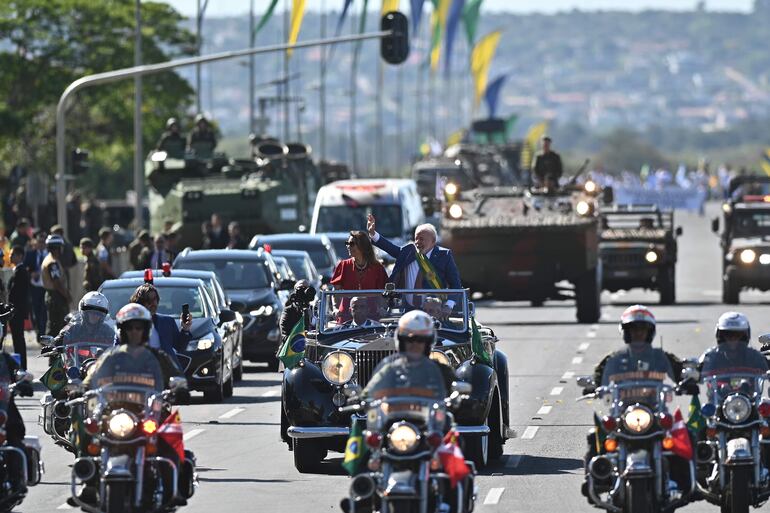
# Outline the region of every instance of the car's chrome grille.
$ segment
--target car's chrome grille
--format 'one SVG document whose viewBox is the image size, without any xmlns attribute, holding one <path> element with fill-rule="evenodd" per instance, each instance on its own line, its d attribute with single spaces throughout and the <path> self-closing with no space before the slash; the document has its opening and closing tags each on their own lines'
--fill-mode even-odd
<svg viewBox="0 0 770 513">
<path fill-rule="evenodd" d="M 383 359 L 396 352 L 394 350 L 386 349 L 384 350 L 356 351 L 355 356 L 357 382 L 360 386 L 365 387 L 371 378 L 375 368 Z"/>
</svg>

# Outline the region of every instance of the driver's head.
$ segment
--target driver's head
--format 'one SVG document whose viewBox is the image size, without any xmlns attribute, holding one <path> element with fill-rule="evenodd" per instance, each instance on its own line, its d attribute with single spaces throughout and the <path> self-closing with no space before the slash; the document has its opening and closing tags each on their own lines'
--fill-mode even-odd
<svg viewBox="0 0 770 513">
<path fill-rule="evenodd" d="M 350 304 L 350 309 L 352 317 L 354 323 L 358 325 L 362 324 L 366 321 L 367 317 L 367 303 L 363 298 L 356 296 L 351 299 Z"/>
<path fill-rule="evenodd" d="M 624 342 L 635 347 L 642 347 L 648 344 L 651 344 L 655 336 L 656 328 L 656 320 L 652 313 L 645 307 L 641 305 L 635 305 L 626 309 L 622 314 L 619 328 L 623 336 Z"/>
<path fill-rule="evenodd" d="M 81 313 L 85 323 L 91 325 L 96 325 L 103 322 L 109 310 L 109 302 L 105 296 L 98 292 L 93 291 L 85 294 L 79 302 L 78 308 Z"/>
<path fill-rule="evenodd" d="M 119 340 L 120 344 L 126 344 L 130 346 L 138 346 L 146 344 L 149 339 L 150 330 L 152 326 L 152 317 L 148 309 L 136 303 L 132 302 L 121 308 L 116 315 L 116 324 L 119 330 Z"/>
<path fill-rule="evenodd" d="M 156 288 L 152 284 L 146 283 L 141 285 L 135 290 L 130 299 L 130 302 L 139 304 L 143 306 L 149 311 L 151 315 L 155 315 L 157 312 L 159 301 L 159 294 Z"/>
<path fill-rule="evenodd" d="M 414 359 L 424 356 L 428 356 L 435 340 L 435 330 L 432 318 L 426 313 L 420 310 L 414 310 L 405 314 L 399 321 L 397 331 L 398 348 L 400 352 L 406 354 L 410 359 Z"/>
<path fill-rule="evenodd" d="M 750 341 L 750 324 L 748 319 L 744 314 L 737 312 L 726 312 L 720 316 L 715 329 L 716 340 L 719 345 L 726 344 L 727 349 L 734 350 L 741 346 L 747 345 Z"/>
</svg>

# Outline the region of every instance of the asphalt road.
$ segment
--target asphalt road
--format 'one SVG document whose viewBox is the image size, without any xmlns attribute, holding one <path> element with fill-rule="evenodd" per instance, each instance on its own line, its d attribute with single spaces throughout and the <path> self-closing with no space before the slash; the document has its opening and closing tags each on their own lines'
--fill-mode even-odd
<svg viewBox="0 0 770 513">
<path fill-rule="evenodd" d="M 727 308 L 721 304 L 719 240 L 710 232 L 709 218 L 680 212 L 675 219 L 684 228 L 677 271 L 678 305 L 657 307 L 657 294 L 637 290 L 622 294 L 604 294 L 602 320 L 596 325 L 576 325 L 573 305 L 563 302 L 550 302 L 537 309 L 521 303 L 479 302 L 477 318 L 494 329 L 500 340 L 499 348 L 509 355 L 510 371 L 511 422 L 519 435 L 506 443 L 504 460 L 483 472 L 478 479 L 478 512 L 531 512 L 592 511 L 580 493 L 585 437 L 593 412 L 590 405 L 574 402 L 579 394 L 573 375 L 588 374 L 603 355 L 622 346 L 616 323 L 624 307 L 638 302 L 650 305 L 658 320 L 659 338 L 655 341 L 681 357 L 695 356 L 714 343 L 714 322 Z M 339 511 L 339 501 L 347 492 L 349 481 L 338 466 L 342 455 L 333 453 L 323 475 L 301 475 L 293 468 L 292 455 L 279 440 L 280 375 L 256 366 L 247 368 L 243 383 L 236 388 L 234 397 L 219 405 L 202 404 L 200 400 L 181 410 L 188 447 L 195 451 L 199 464 L 200 487 L 184 511 L 195 512 L 229 511 L 314 512 Z M 36 398 L 18 401 L 29 433 L 41 436 L 46 472 L 42 483 L 31 489 L 28 498 L 18 511 L 43 512 L 71 509 L 64 503 L 68 495 L 71 455 L 53 444 L 37 425 L 39 393 Z M 741 309 L 753 322 L 753 336 L 770 331 L 770 320 L 767 315 L 770 294 L 743 293 Z M 715 511 L 714 507 L 704 502 L 687 506 L 684 511 Z M 38 377 L 44 369 L 44 360 L 32 358 L 32 369 Z M 716 206 L 709 212 L 716 216 Z"/>
</svg>

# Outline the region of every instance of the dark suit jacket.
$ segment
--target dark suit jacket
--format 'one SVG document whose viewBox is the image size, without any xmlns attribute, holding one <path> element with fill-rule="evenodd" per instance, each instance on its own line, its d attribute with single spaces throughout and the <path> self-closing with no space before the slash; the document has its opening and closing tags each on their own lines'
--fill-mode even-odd
<svg viewBox="0 0 770 513">
<path fill-rule="evenodd" d="M 185 350 L 192 337 L 190 333 L 180 330 L 177 326 L 174 318 L 170 316 L 157 314 L 153 316 L 153 323 L 158 333 L 160 339 L 161 349 L 169 355 L 179 368 L 181 367 L 176 357 L 176 352 Z"/>
<path fill-rule="evenodd" d="M 28 300 L 30 289 L 30 278 L 26 267 L 22 264 L 15 267 L 12 275 L 9 281 L 8 298 L 8 302 L 14 307 L 15 311 L 14 316 L 17 318 L 26 318 L 28 311 Z"/>
<path fill-rule="evenodd" d="M 432 251 L 429 260 L 435 269 L 439 277 L 447 288 L 454 289 L 461 289 L 462 287 L 460 276 L 450 249 L 435 246 Z M 396 259 L 390 278 L 395 282 L 405 276 L 405 272 L 408 265 L 415 261 L 417 250 L 416 246 L 412 243 L 399 247 L 381 235 L 374 245 L 381 249 Z M 423 281 L 422 288 L 432 288 L 423 276 Z"/>
</svg>

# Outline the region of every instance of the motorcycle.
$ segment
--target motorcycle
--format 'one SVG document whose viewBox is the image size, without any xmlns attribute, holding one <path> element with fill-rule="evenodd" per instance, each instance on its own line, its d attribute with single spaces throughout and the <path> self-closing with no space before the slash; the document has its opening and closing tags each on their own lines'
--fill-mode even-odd
<svg viewBox="0 0 770 513">
<path fill-rule="evenodd" d="M 84 341 L 60 346 L 51 345 L 54 337 L 42 336 L 38 339 L 43 345 L 40 356 L 49 357 L 52 366 L 57 365 L 61 367 L 59 379 L 62 388 L 48 391 L 40 400 L 41 412 L 38 418 L 38 424 L 42 426 L 45 433 L 52 437 L 55 443 L 75 454 L 76 450 L 72 442 L 71 417 L 72 411 L 67 405 L 65 380 L 72 380 L 76 381 L 84 379 L 89 368 L 110 345 Z"/>
<path fill-rule="evenodd" d="M 173 377 L 169 389 L 161 392 L 139 385 L 110 385 L 84 392 L 82 397 L 66 402 L 75 417 L 81 416 L 82 430 L 78 424 L 77 430 L 84 435 L 78 445 L 83 454 L 74 461 L 71 479 L 71 493 L 76 504 L 86 511 L 94 513 L 110 513 L 140 511 L 171 511 L 191 497 L 197 485 L 194 456 L 187 450 L 183 462 L 158 454 L 162 421 L 170 399 L 177 393 L 186 389 L 186 379 Z M 97 491 L 91 503 L 78 494 L 78 485 L 91 486 Z M 179 487 L 180 471 L 185 478 Z M 178 433 L 181 438 L 181 426 Z"/>
<path fill-rule="evenodd" d="M 750 506 L 759 507 L 770 497 L 770 446 L 770 400 L 761 398 L 768 375 L 753 373 L 726 373 L 702 376 L 700 381 L 706 385 L 708 400 L 700 411 L 706 423 L 705 438 L 698 442 L 696 451 L 698 492 L 708 501 L 722 507 L 722 511 L 744 513 L 749 511 Z"/>
<path fill-rule="evenodd" d="M 413 396 L 404 396 L 362 401 L 352 405 L 340 408 L 340 412 L 353 412 L 353 422 L 366 423 L 361 439 L 370 453 L 366 465 L 368 471 L 353 476 L 348 497 L 341 501 L 341 508 L 346 513 L 372 512 L 397 513 L 468 513 L 473 510 L 476 496 L 474 478 L 476 471 L 472 461 L 464 461 L 470 471 L 452 487 L 451 478 L 442 464 L 441 452 L 448 450 L 451 445 L 445 445 L 445 432 L 454 422 L 452 413 L 448 409 L 470 393 L 470 385 L 466 383 L 455 383 L 452 395 L 443 401 Z"/>
<path fill-rule="evenodd" d="M 597 436 L 587 457 L 586 480 L 584 493 L 594 506 L 612 512 L 635 513 L 673 510 L 689 502 L 695 491 L 695 466 L 691 459 L 677 458 L 672 450 L 676 442 L 671 433 L 675 421 L 668 408 L 676 390 L 657 379 L 634 379 L 595 388 L 592 378 L 580 377 L 577 384 L 586 390 L 595 392 L 579 397 L 578 401 L 592 399 L 598 410 L 596 418 L 601 426 L 597 426 Z M 675 463 L 681 471 L 679 476 L 690 473 L 683 490 L 673 478 L 672 467 Z M 599 433 L 607 434 L 602 442 Z"/>
</svg>

